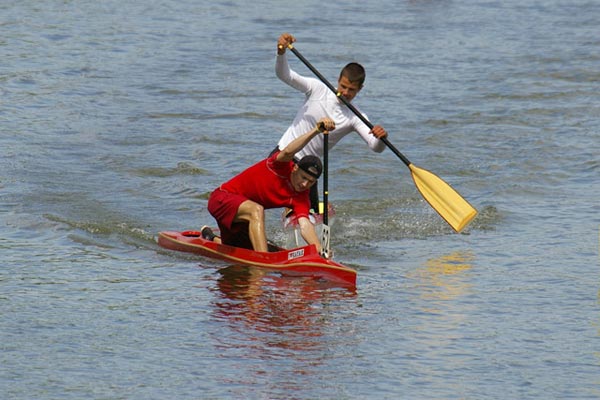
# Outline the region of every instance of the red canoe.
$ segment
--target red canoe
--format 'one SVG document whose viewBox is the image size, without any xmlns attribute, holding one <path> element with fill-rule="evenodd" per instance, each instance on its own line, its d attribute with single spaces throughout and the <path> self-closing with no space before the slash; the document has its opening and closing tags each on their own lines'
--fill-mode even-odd
<svg viewBox="0 0 600 400">
<path fill-rule="evenodd" d="M 287 275 L 310 276 L 355 287 L 357 274 L 355 270 L 331 260 L 322 258 L 318 253 L 314 245 L 307 246 L 291 249 L 275 248 L 269 252 L 259 252 L 218 243 L 204 239 L 199 231 L 185 231 L 181 232 L 171 231 L 159 232 L 158 244 L 163 247 L 172 250 L 193 253 L 216 259 L 230 261 L 236 264 L 273 270 Z"/>
</svg>

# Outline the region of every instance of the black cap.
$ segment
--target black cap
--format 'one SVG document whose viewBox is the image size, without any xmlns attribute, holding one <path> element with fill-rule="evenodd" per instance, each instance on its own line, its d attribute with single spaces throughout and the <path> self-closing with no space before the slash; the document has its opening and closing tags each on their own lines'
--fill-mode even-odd
<svg viewBox="0 0 600 400">
<path fill-rule="evenodd" d="M 298 167 L 307 173 L 315 178 L 319 178 L 322 172 L 322 165 L 321 160 L 317 157 L 313 155 L 307 155 L 297 162 Z"/>
</svg>

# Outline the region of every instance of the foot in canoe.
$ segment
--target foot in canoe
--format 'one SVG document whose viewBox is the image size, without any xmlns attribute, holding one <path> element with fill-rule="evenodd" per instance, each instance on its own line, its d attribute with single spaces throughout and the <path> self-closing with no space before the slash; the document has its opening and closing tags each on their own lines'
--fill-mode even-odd
<svg viewBox="0 0 600 400">
<path fill-rule="evenodd" d="M 217 237 L 213 231 L 209 226 L 206 225 L 201 228 L 201 234 L 204 239 L 210 241 L 215 241 L 215 238 L 219 239 L 216 241 L 220 242 L 220 238 Z"/>
</svg>

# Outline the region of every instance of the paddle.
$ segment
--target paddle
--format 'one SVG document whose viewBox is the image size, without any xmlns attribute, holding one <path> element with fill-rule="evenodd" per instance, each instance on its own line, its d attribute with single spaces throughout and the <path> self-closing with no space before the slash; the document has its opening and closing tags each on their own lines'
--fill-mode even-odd
<svg viewBox="0 0 600 400">
<path fill-rule="evenodd" d="M 417 188 L 421 194 L 438 214 L 457 232 L 461 232 L 477 214 L 477 211 L 457 192 L 448 184 L 434 174 L 426 170 L 413 165 L 402 153 L 391 144 L 387 138 L 380 138 L 390 150 L 403 161 L 406 166 L 410 169 L 412 177 Z M 288 48 L 352 111 L 364 123 L 372 130 L 374 126 L 361 113 L 332 86 L 330 82 L 313 67 L 292 44 L 288 44 Z"/>
<path fill-rule="evenodd" d="M 321 242 L 322 252 L 323 257 L 328 259 L 330 256 L 330 229 L 328 225 L 328 162 L 329 132 L 326 130 L 323 131 L 324 137 L 324 145 L 323 168 L 323 218 Z"/>
</svg>

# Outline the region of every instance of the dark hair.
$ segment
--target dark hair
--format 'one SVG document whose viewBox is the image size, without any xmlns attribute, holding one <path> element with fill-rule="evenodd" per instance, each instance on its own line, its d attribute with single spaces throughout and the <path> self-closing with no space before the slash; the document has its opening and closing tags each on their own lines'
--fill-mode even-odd
<svg viewBox="0 0 600 400">
<path fill-rule="evenodd" d="M 364 68 L 358 63 L 353 62 L 346 65 L 342 70 L 340 74 L 340 80 L 343 75 L 352 83 L 359 83 L 361 87 L 364 83 L 366 77 L 366 73 Z"/>
</svg>

